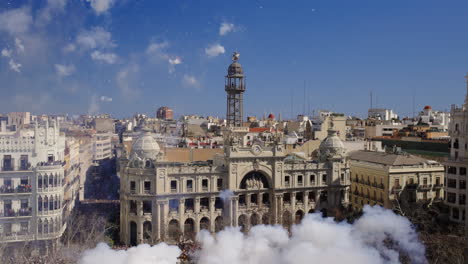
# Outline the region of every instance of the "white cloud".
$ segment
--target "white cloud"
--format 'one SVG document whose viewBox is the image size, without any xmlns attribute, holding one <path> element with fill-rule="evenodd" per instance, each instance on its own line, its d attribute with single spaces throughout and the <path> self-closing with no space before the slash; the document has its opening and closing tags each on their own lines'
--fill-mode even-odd
<svg viewBox="0 0 468 264">
<path fill-rule="evenodd" d="M 87 0 L 85 1 L 89 2 L 94 11 L 99 15 L 106 12 L 108 10 L 112 7 L 115 1 L 116 0 Z"/>
<path fill-rule="evenodd" d="M 165 41 L 164 42 L 156 43 L 150 43 L 147 48 L 145 52 L 149 55 L 154 55 L 161 58 L 166 59 L 169 57 L 164 50 L 168 47 L 169 47 L 169 43 Z"/>
<path fill-rule="evenodd" d="M 116 54 L 112 53 L 103 53 L 99 51 L 94 51 L 91 53 L 91 57 L 93 60 L 100 61 L 110 64 L 113 64 L 117 62 L 118 57 Z"/>
<path fill-rule="evenodd" d="M 186 74 L 183 77 L 183 83 L 185 86 L 199 88 L 200 85 L 198 80 L 197 80 L 195 76 Z"/>
<path fill-rule="evenodd" d="M 5 48 L 3 50 L 2 48 L 1 55 L 4 57 L 10 57 L 12 54 L 12 50 Z"/>
<path fill-rule="evenodd" d="M 110 97 L 105 96 L 101 96 L 100 99 L 101 102 L 112 102 L 113 99 Z"/>
<path fill-rule="evenodd" d="M 135 98 L 139 96 L 139 91 L 136 86 L 137 80 L 138 80 L 139 68 L 138 64 L 132 64 L 122 69 L 117 73 L 115 81 L 118 89 L 119 89 L 122 96 L 126 99 L 131 99 Z"/>
<path fill-rule="evenodd" d="M 105 30 L 101 27 L 96 27 L 91 30 L 83 31 L 78 34 L 76 41 L 76 43 L 85 49 L 107 48 L 111 48 L 117 45 L 112 41 L 112 37 L 111 33 Z"/>
<path fill-rule="evenodd" d="M 15 45 L 18 53 L 20 53 L 24 52 L 25 48 L 21 40 L 22 39 L 16 38 L 15 39 Z"/>
<path fill-rule="evenodd" d="M 70 43 L 66 45 L 63 49 L 64 52 L 72 52 L 76 50 L 76 45 L 72 43 Z"/>
<path fill-rule="evenodd" d="M 67 5 L 67 0 L 47 0 L 47 5 L 38 11 L 37 17 L 37 21 L 38 25 L 43 26 L 49 23 L 52 19 L 52 15 L 58 13 L 62 13 L 65 9 L 66 3 Z"/>
<path fill-rule="evenodd" d="M 169 64 L 173 65 L 177 65 L 182 63 L 182 61 L 180 57 L 174 57 L 173 59 L 169 58 L 168 63 L 169 61 Z"/>
<path fill-rule="evenodd" d="M 74 65 L 70 65 L 54 64 L 56 72 L 59 77 L 65 77 L 70 75 L 75 71 L 75 67 Z"/>
<path fill-rule="evenodd" d="M 10 69 L 17 72 L 21 72 L 21 68 L 22 66 L 21 64 L 16 62 L 12 59 L 10 59 L 9 62 Z"/>
<path fill-rule="evenodd" d="M 218 44 L 213 44 L 206 48 L 205 47 L 205 52 L 208 57 L 215 57 L 221 54 L 223 54 L 225 53 L 225 49 L 222 45 Z"/>
<path fill-rule="evenodd" d="M 0 31 L 5 31 L 9 33 L 14 34 L 23 33 L 28 31 L 31 25 L 33 20 L 29 8 L 24 7 L 10 10 L 0 13 Z"/>
<path fill-rule="evenodd" d="M 235 30 L 235 25 L 231 23 L 222 23 L 220 26 L 219 31 L 219 35 L 222 36 L 223 36 Z"/>
</svg>

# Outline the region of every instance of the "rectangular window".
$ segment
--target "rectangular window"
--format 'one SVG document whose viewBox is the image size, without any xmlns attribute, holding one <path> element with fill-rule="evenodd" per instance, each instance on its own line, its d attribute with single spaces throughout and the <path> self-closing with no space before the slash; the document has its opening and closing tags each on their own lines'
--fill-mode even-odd
<svg viewBox="0 0 468 264">
<path fill-rule="evenodd" d="M 202 179 L 202 189 L 206 191 L 207 189 L 208 191 L 208 179 Z"/>
<path fill-rule="evenodd" d="M 436 183 L 435 183 L 437 186 L 441 184 L 440 181 L 440 177 L 436 177 Z"/>
<path fill-rule="evenodd" d="M 464 180 L 460 180 L 459 183 L 460 187 L 458 188 L 463 190 L 466 189 L 466 181 Z"/>
<path fill-rule="evenodd" d="M 399 179 L 394 179 L 394 187 L 400 187 L 400 184 Z"/>
<path fill-rule="evenodd" d="M 459 170 L 459 174 L 464 176 L 465 174 L 466 176 L 466 167 L 460 167 Z"/>
<path fill-rule="evenodd" d="M 423 180 L 423 185 L 426 186 L 427 186 L 428 182 L 428 180 L 429 179 L 425 178 Z"/>
<path fill-rule="evenodd" d="M 143 201 L 143 213 L 146 214 L 151 214 L 152 212 L 152 201 Z"/>
<path fill-rule="evenodd" d="M 21 155 L 20 158 L 20 169 L 23 170 L 28 170 L 29 165 L 28 164 L 28 155 Z"/>
<path fill-rule="evenodd" d="M 290 185 L 290 176 L 285 176 L 285 185 L 288 186 Z"/>
<path fill-rule="evenodd" d="M 146 193 L 150 193 L 151 191 L 151 182 L 149 181 L 144 181 L 144 192 Z"/>
<path fill-rule="evenodd" d="M 177 181 L 175 180 L 173 180 L 170 182 L 171 192 L 173 192 L 177 191 Z"/>
<path fill-rule="evenodd" d="M 217 180 L 217 186 L 218 190 L 224 189 L 223 188 L 223 180 L 219 178 Z"/>
<path fill-rule="evenodd" d="M 326 184 L 327 182 L 327 174 L 322 174 L 322 184 Z"/>
<path fill-rule="evenodd" d="M 298 181 L 298 185 L 302 186 L 303 184 L 303 175 L 298 175 L 297 180 Z"/>
<path fill-rule="evenodd" d="M 451 174 L 457 174 L 457 168 L 452 166 L 449 166 L 448 169 L 448 173 Z"/>
<path fill-rule="evenodd" d="M 456 194 L 454 193 L 447 193 L 447 201 L 451 203 L 455 203 L 456 201 Z"/>
<path fill-rule="evenodd" d="M 130 209 L 130 213 L 137 214 L 137 205 L 136 201 L 132 200 L 129 201 Z"/>
<path fill-rule="evenodd" d="M 132 193 L 136 193 L 136 183 L 135 181 L 131 181 L 130 184 L 130 192 Z"/>
<path fill-rule="evenodd" d="M 187 182 L 187 190 L 188 192 L 192 192 L 193 190 L 193 180 L 187 180 L 186 184 Z"/>
<path fill-rule="evenodd" d="M 466 201 L 466 195 L 464 194 L 460 194 L 459 197 L 459 204 L 461 205 L 465 205 Z"/>
<path fill-rule="evenodd" d="M 3 158 L 3 170 L 5 171 L 9 171 L 13 170 L 13 164 L 12 160 L 11 155 L 4 155 Z"/>
<path fill-rule="evenodd" d="M 20 232 L 23 233 L 23 234 L 28 232 L 29 230 L 29 223 L 27 222 L 21 222 L 20 225 Z"/>
<path fill-rule="evenodd" d="M 457 188 L 456 180 L 454 179 L 448 179 L 448 187 L 451 188 Z"/>
<path fill-rule="evenodd" d="M 316 175 L 312 174 L 310 176 L 310 183 L 311 185 L 315 185 L 315 176 Z"/>
</svg>

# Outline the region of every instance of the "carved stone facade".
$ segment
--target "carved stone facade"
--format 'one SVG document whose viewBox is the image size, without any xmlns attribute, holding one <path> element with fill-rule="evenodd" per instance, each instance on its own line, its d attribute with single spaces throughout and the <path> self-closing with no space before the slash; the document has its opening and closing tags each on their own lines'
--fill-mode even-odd
<svg viewBox="0 0 468 264">
<path fill-rule="evenodd" d="M 219 231 L 226 226 L 240 226 L 243 232 L 247 232 L 253 226 L 259 224 L 281 224 L 288 228 L 302 219 L 305 214 L 320 211 L 331 216 L 338 209 L 348 205 L 350 180 L 349 169 L 344 149 L 335 132 L 331 130 L 320 149 L 321 156 L 318 161 L 306 160 L 285 154 L 281 138 L 283 134 L 269 131 L 256 134 L 254 140 L 245 138 L 250 128 L 242 127 L 232 127 L 225 131 L 225 155 L 216 157 L 213 161 L 188 163 L 171 163 L 160 160 L 159 147 L 154 147 L 154 153 L 148 148 L 138 147 L 126 157 L 120 159 L 121 191 L 121 241 L 130 245 L 163 241 L 171 243 L 178 241 L 182 237 L 191 238 L 203 228 L 211 232 Z M 135 143 L 140 146 L 143 139 L 145 146 L 155 146 L 155 142 L 150 142 L 149 134 L 145 133 Z"/>
</svg>

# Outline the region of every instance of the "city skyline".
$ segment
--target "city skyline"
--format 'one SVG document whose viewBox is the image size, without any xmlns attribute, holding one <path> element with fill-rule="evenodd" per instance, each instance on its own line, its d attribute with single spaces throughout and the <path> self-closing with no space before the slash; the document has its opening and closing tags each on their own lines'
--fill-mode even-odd
<svg viewBox="0 0 468 264">
<path fill-rule="evenodd" d="M 36 113 L 109 113 L 117 117 L 129 116 L 138 112 L 153 114 L 159 106 L 167 105 L 173 109 L 176 115 L 194 113 L 224 117 L 224 78 L 232 52 L 236 50 L 241 53 L 240 61 L 245 71 L 247 81 L 245 107 L 245 116 L 281 113 L 284 118 L 290 118 L 305 111 L 324 109 L 364 117 L 370 105 L 369 93 L 374 92 L 374 106 L 394 109 L 401 117 L 413 115 L 413 96 L 415 100 L 414 110 L 419 112 L 425 104 L 437 110 L 449 110 L 451 104 L 464 95 L 465 87 L 463 76 L 467 70 L 465 49 L 468 39 L 463 33 L 466 22 L 463 17 L 468 4 L 461 1 L 453 1 L 447 4 L 436 1 L 394 1 L 390 3 L 348 3 L 344 1 L 329 3 L 302 1 L 289 5 L 276 1 L 240 1 L 235 3 L 210 1 L 200 5 L 186 1 L 155 3 L 148 1 L 104 1 L 98 6 L 96 2 L 55 0 L 51 1 L 17 1 L 0 3 L 0 77 L 5 95 L 0 100 L 0 112 L 29 111 Z M 285 16 L 285 7 L 296 16 Z"/>
</svg>

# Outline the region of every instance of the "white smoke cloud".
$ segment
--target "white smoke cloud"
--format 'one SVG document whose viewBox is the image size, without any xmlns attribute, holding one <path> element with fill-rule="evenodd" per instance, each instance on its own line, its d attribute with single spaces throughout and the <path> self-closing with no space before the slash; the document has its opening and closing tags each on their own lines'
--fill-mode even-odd
<svg viewBox="0 0 468 264">
<path fill-rule="evenodd" d="M 182 61 L 180 57 L 176 57 L 172 59 L 170 57 L 168 60 L 169 64 L 173 65 L 177 65 L 182 63 Z"/>
<path fill-rule="evenodd" d="M 175 264 L 181 252 L 181 250 L 176 246 L 170 246 L 164 243 L 152 246 L 144 244 L 125 250 L 118 250 L 116 251 L 111 249 L 105 244 L 101 243 L 94 249 L 86 251 L 81 260 L 77 263 L 82 264 L 97 264 L 101 263 L 124 264 Z"/>
<path fill-rule="evenodd" d="M 63 49 L 64 52 L 72 52 L 76 50 L 76 45 L 72 43 L 70 43 L 66 45 Z"/>
<path fill-rule="evenodd" d="M 12 59 L 10 59 L 9 62 L 10 69 L 14 71 L 19 73 L 20 71 L 21 73 L 21 69 L 22 65 L 21 64 L 16 62 Z"/>
<path fill-rule="evenodd" d="M 70 75 L 75 71 L 75 67 L 74 65 L 70 65 L 54 64 L 56 72 L 59 77 L 65 77 Z"/>
<path fill-rule="evenodd" d="M 419 241 L 416 233 L 407 219 L 397 215 L 390 211 L 382 208 L 365 206 L 363 216 L 352 225 L 347 223 L 336 223 L 332 218 L 322 218 L 320 214 L 310 214 L 305 217 L 300 224 L 292 227 L 292 234 L 289 238 L 287 231 L 280 226 L 256 226 L 252 228 L 247 236 L 243 236 L 238 228 L 227 228 L 219 233 L 214 237 L 207 232 L 199 232 L 198 238 L 202 248 L 196 255 L 197 263 L 204 264 L 227 263 L 238 264 L 247 263 L 296 264 L 305 264 L 313 261 L 317 263 L 357 263 L 398 263 L 399 252 L 385 246 L 384 240 L 390 238 L 400 250 L 406 253 L 411 259 L 412 263 L 426 263 L 424 247 Z"/>
<path fill-rule="evenodd" d="M 408 219 L 380 207 L 372 207 L 365 205 L 363 216 L 353 224 L 335 222 L 332 218 L 324 218 L 319 214 L 310 214 L 305 216 L 301 223 L 292 227 L 292 233 L 290 237 L 288 231 L 279 225 L 271 226 L 260 225 L 252 227 L 247 235 L 242 234 L 239 227 L 228 227 L 214 236 L 204 230 L 198 233 L 197 239 L 202 248 L 195 252 L 193 258 L 197 264 L 217 264 L 221 263 L 234 264 L 264 264 L 303 264 L 318 263 L 378 264 L 394 264 L 399 263 L 399 251 L 407 254 L 413 264 L 423 264 L 427 263 L 424 246 L 419 242 L 417 234 Z M 116 264 L 176 263 L 179 252 L 177 247 L 162 243 L 155 246 L 143 245 L 125 251 L 119 250 L 112 250 L 103 243 L 85 253 L 79 264 L 111 263 Z M 392 248 L 386 247 L 389 238 L 394 243 Z"/>
<path fill-rule="evenodd" d="M 103 53 L 99 51 L 93 51 L 91 54 L 91 58 L 94 60 L 104 62 L 108 64 L 113 64 L 117 62 L 118 57 L 116 54 L 112 53 Z"/>
<path fill-rule="evenodd" d="M 139 78 L 139 74 L 140 68 L 138 64 L 130 64 L 119 71 L 116 75 L 115 80 L 117 87 L 120 91 L 121 95 L 128 100 L 134 99 L 138 97 L 140 92 L 137 85 Z"/>
<path fill-rule="evenodd" d="M 96 27 L 91 30 L 82 31 L 78 35 L 76 39 L 76 43 L 84 49 L 109 48 L 111 48 L 117 45 L 113 42 L 111 33 L 105 30 L 101 27 Z"/>
<path fill-rule="evenodd" d="M 91 6 L 97 15 L 99 15 L 106 12 L 107 11 L 114 5 L 115 0 L 85 0 L 90 3 Z"/>
<path fill-rule="evenodd" d="M 231 32 L 235 30 L 235 25 L 231 23 L 222 23 L 220 26 L 219 31 L 219 35 L 222 36 L 226 35 Z"/>
<path fill-rule="evenodd" d="M 12 54 L 12 50 L 5 48 L 3 50 L 2 48 L 1 55 L 4 57 L 10 57 Z"/>
<path fill-rule="evenodd" d="M 91 96 L 88 108 L 88 113 L 89 115 L 93 115 L 99 113 L 100 109 L 100 105 L 99 103 L 98 96 L 96 95 L 92 95 L 94 96 Z"/>
<path fill-rule="evenodd" d="M 213 44 L 206 48 L 205 49 L 205 54 L 209 57 L 215 57 L 221 54 L 223 54 L 225 53 L 225 49 L 222 45 L 218 44 Z"/>
<path fill-rule="evenodd" d="M 225 202 L 229 200 L 234 194 L 231 190 L 227 189 L 220 192 L 219 196 L 223 202 Z"/>
<path fill-rule="evenodd" d="M 67 0 L 47 0 L 47 4 L 41 9 L 37 12 L 37 24 L 41 26 L 47 25 L 52 19 L 52 15 L 64 12 L 66 4 L 67 4 Z"/>
<path fill-rule="evenodd" d="M 20 53 L 24 52 L 25 48 L 21 40 L 22 39 L 16 38 L 15 39 L 15 45 L 18 53 Z"/>
</svg>

